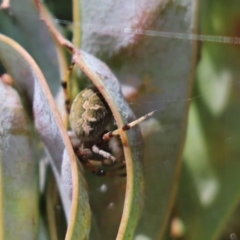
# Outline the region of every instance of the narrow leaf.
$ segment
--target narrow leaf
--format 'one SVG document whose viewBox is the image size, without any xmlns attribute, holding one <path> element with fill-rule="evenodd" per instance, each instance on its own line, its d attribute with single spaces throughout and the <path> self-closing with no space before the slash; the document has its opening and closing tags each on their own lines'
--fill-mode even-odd
<svg viewBox="0 0 240 240">
<path fill-rule="evenodd" d="M 67 239 L 71 239 L 77 236 L 78 239 L 82 239 L 87 238 L 90 226 L 90 211 L 88 201 L 82 201 L 81 194 L 86 196 L 85 183 L 81 177 L 79 178 L 79 169 L 69 138 L 58 113 L 51 94 L 43 75 L 38 67 L 29 54 L 13 40 L 2 35 L 0 35 L 0 58 L 8 71 L 15 80 L 20 91 L 26 93 L 32 103 L 34 119 L 35 125 L 41 138 L 45 144 L 49 153 L 52 166 L 60 191 L 69 225 L 67 235 Z M 69 196 L 69 189 L 65 189 L 62 178 L 62 171 L 61 173 L 63 153 L 65 148 L 69 157 L 69 164 L 71 164 L 72 188 L 72 192 Z M 75 221 L 78 216 L 81 217 L 79 221 Z M 84 219 L 80 216 L 85 215 Z"/>
</svg>

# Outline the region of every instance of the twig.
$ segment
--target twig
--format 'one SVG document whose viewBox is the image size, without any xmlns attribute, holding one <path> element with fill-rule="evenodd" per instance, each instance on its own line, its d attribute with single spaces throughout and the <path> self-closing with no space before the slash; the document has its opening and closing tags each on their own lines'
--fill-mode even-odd
<svg viewBox="0 0 240 240">
<path fill-rule="evenodd" d="M 40 14 L 41 20 L 43 20 L 49 29 L 53 36 L 59 44 L 67 48 L 70 52 L 74 53 L 76 50 L 75 46 L 69 41 L 60 33 L 49 19 L 51 18 L 47 17 L 47 13 L 42 4 L 40 1 L 41 0 L 35 0 L 35 3 L 38 9 Z"/>
</svg>

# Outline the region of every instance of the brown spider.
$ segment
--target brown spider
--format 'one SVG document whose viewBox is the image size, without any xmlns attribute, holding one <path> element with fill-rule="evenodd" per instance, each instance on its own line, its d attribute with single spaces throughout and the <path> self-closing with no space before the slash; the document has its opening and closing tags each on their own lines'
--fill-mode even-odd
<svg viewBox="0 0 240 240">
<path fill-rule="evenodd" d="M 118 137 L 111 145 L 118 146 L 116 147 L 110 148 L 108 143 L 114 136 L 118 136 L 120 131 L 124 131 L 128 130 L 153 114 L 155 111 L 151 112 L 140 118 L 113 131 L 106 132 L 106 128 L 111 122 L 112 118 L 112 114 L 110 109 L 103 97 L 96 87 L 90 87 L 83 90 L 76 96 L 71 107 L 68 91 L 68 81 L 67 83 L 68 76 L 74 65 L 72 62 L 62 82 L 62 86 L 65 94 L 65 104 L 66 110 L 69 114 L 69 120 L 72 131 L 69 132 L 69 136 L 76 154 L 81 162 L 90 170 L 97 175 L 106 175 L 107 172 L 99 166 L 108 166 L 114 163 L 119 162 L 124 164 L 124 160 L 122 154 L 118 154 L 122 148 L 120 139 Z"/>
</svg>

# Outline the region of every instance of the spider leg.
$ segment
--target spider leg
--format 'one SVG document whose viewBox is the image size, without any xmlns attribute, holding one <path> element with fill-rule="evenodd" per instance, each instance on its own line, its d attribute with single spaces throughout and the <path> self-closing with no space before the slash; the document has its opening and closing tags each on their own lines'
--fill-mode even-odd
<svg viewBox="0 0 240 240">
<path fill-rule="evenodd" d="M 88 161 L 93 165 L 97 167 L 108 166 L 112 166 L 114 164 L 111 160 L 107 159 L 99 160 L 95 160 L 89 159 Z"/>
<path fill-rule="evenodd" d="M 108 159 L 105 159 L 101 161 L 93 160 L 88 160 L 88 161 L 83 163 L 90 171 L 96 175 L 101 176 L 115 176 L 126 177 L 126 173 L 125 169 L 126 169 L 125 163 L 121 164 L 121 165 L 114 168 L 110 167 L 114 164 L 111 161 L 110 163 Z M 124 170 L 124 172 L 121 171 Z M 103 167 L 105 168 L 100 168 Z"/>
<path fill-rule="evenodd" d="M 116 160 L 116 158 L 109 153 L 103 150 L 102 150 L 95 145 L 92 146 L 92 151 L 95 153 L 100 155 L 107 159 L 109 159 L 114 163 Z"/>
<path fill-rule="evenodd" d="M 75 64 L 75 62 L 72 62 L 65 74 L 63 80 L 61 82 L 62 87 L 64 91 L 65 99 L 65 108 L 67 113 L 69 114 L 70 112 L 70 105 L 71 105 L 69 93 L 69 86 L 68 82 L 69 76 Z"/>
<path fill-rule="evenodd" d="M 80 148 L 75 149 L 75 152 L 82 164 L 90 171 L 94 174 L 100 176 L 119 176 L 123 177 L 127 176 L 125 171 L 122 173 L 117 173 L 120 171 L 125 168 L 125 162 L 123 161 L 122 160 L 121 165 L 114 168 L 112 168 L 113 164 L 115 166 L 116 161 L 113 161 L 112 158 L 116 159 L 112 156 L 112 155 L 100 149 L 96 146 L 93 146 L 93 147 L 92 152 L 91 150 L 87 148 L 83 149 L 78 149 Z M 105 158 L 101 160 L 97 160 L 91 159 L 94 157 L 93 153 L 93 149 L 94 149 L 94 153 L 99 154 L 99 155 L 104 157 Z"/>
<path fill-rule="evenodd" d="M 83 149 L 75 148 L 75 152 L 78 157 L 78 158 L 83 165 L 91 172 L 96 175 L 102 176 L 105 175 L 105 171 L 100 169 L 99 170 L 99 166 L 101 166 L 104 164 L 100 162 L 102 161 L 93 160 L 89 160 L 93 157 L 93 154 L 90 149 L 84 148 L 86 149 Z M 108 161 L 110 161 L 109 159 Z M 111 162 L 112 164 L 112 161 Z"/>
<path fill-rule="evenodd" d="M 106 171 L 105 175 L 110 176 L 115 176 L 126 177 L 126 167 L 125 163 L 122 162 L 121 164 L 113 168 L 114 167 L 109 167 L 104 171 Z"/>
<path fill-rule="evenodd" d="M 68 135 L 72 145 L 74 149 L 76 149 L 80 147 L 82 143 L 80 140 L 73 131 L 68 131 Z"/>
<path fill-rule="evenodd" d="M 149 117 L 153 115 L 156 111 L 157 110 L 153 111 L 135 120 L 130 123 L 124 125 L 124 126 L 117 129 L 111 132 L 109 132 L 103 135 L 103 140 L 106 141 L 107 141 L 114 136 L 120 135 L 120 132 L 126 131 L 143 121 L 147 119 Z"/>
<path fill-rule="evenodd" d="M 99 176 L 103 176 L 107 174 L 106 173 L 105 170 L 99 168 L 95 166 L 95 165 L 92 161 L 88 160 L 81 163 L 88 169 L 88 170 L 94 174 Z"/>
</svg>

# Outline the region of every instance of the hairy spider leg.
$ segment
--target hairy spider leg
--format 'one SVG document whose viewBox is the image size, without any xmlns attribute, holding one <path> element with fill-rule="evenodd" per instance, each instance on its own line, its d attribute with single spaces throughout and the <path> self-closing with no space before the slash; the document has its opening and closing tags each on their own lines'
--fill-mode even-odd
<svg viewBox="0 0 240 240">
<path fill-rule="evenodd" d="M 108 141 L 114 136 L 120 135 L 120 133 L 126 131 L 135 126 L 141 122 L 145 120 L 154 114 L 157 110 L 155 110 L 135 120 L 130 123 L 124 125 L 124 126 L 117 129 L 111 132 L 111 131 L 103 135 L 103 139 L 104 141 Z"/>
<path fill-rule="evenodd" d="M 108 152 L 105 151 L 95 145 L 94 145 L 90 148 L 80 148 L 80 145 L 76 144 L 75 146 L 74 144 L 74 150 L 78 158 L 85 167 L 91 172 L 96 175 L 101 176 L 114 176 L 125 177 L 126 173 L 125 168 L 126 170 L 125 160 L 120 158 L 124 158 L 121 154 L 116 158 Z M 99 160 L 94 159 L 94 154 L 97 154 L 103 157 L 103 159 Z M 114 162 L 113 160 L 111 157 L 114 157 Z"/>
<path fill-rule="evenodd" d="M 119 171 L 126 168 L 125 163 L 126 162 L 121 162 L 122 165 L 117 167 L 118 168 L 109 169 L 105 170 L 99 167 L 107 165 L 111 166 L 112 164 L 116 163 L 116 160 L 111 154 L 100 149 L 95 145 L 92 147 L 92 151 L 106 158 L 102 161 L 91 160 L 89 159 L 86 164 L 87 166 L 91 171 L 93 173 L 99 176 L 109 176 L 116 175 L 121 177 L 125 177 L 126 176 L 126 172 L 122 173 L 116 173 Z M 109 132 L 103 135 L 103 139 L 104 141 L 108 141 L 114 136 L 115 136 L 119 135 L 121 131 L 126 131 L 135 126 L 149 117 L 153 115 L 156 111 L 157 110 L 155 110 L 127 124 L 122 127 L 115 130 L 111 132 Z M 114 159 L 111 158 L 113 157 Z"/>
<path fill-rule="evenodd" d="M 114 163 L 116 160 L 116 158 L 109 153 L 103 150 L 98 147 L 96 146 L 98 145 L 93 145 L 92 147 L 92 151 L 95 153 L 100 155 L 107 159 L 109 159 Z"/>
<path fill-rule="evenodd" d="M 98 176 L 114 176 L 125 177 L 126 175 L 125 167 L 126 169 L 125 161 L 118 162 L 120 163 L 114 168 L 113 169 L 113 165 L 115 165 L 116 161 L 114 162 L 110 159 L 109 158 L 101 160 L 96 160 L 92 159 L 93 156 L 90 150 L 89 149 L 85 149 L 82 151 L 76 149 L 75 152 L 77 156 L 78 156 L 81 162 L 89 171 Z M 109 167 L 111 168 L 104 169 L 100 167 Z M 82 159 L 83 155 L 85 156 L 85 160 Z M 94 152 L 98 154 L 100 153 L 96 152 Z M 124 170 L 124 172 L 121 171 Z M 118 165 L 121 164 L 120 166 Z"/>
<path fill-rule="evenodd" d="M 63 87 L 65 99 L 65 108 L 67 113 L 69 114 L 70 112 L 71 104 L 69 90 L 69 76 L 75 64 L 75 62 L 72 62 L 70 66 L 68 68 L 66 72 L 62 81 L 61 82 L 62 87 Z"/>
</svg>

